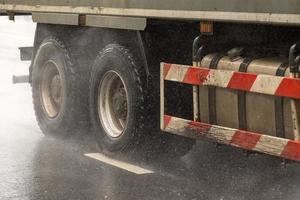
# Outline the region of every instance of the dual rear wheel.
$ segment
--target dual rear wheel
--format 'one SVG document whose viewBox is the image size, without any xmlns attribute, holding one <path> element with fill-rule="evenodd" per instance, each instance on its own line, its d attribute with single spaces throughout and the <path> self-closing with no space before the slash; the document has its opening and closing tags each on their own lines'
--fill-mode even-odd
<svg viewBox="0 0 300 200">
<path fill-rule="evenodd" d="M 67 48 L 56 38 L 51 37 L 44 40 L 39 47 L 36 53 L 35 58 L 32 64 L 32 91 L 34 108 L 37 120 L 42 132 L 48 135 L 65 136 L 69 135 L 75 132 L 85 119 L 84 113 L 87 111 L 81 109 L 80 104 L 86 102 L 84 97 L 78 94 L 77 90 L 79 83 L 77 82 L 79 75 L 76 73 L 77 67 Z"/>
<path fill-rule="evenodd" d="M 143 85 L 141 71 L 132 56 L 127 49 L 119 45 L 108 45 L 100 52 L 93 65 L 92 69 L 90 85 L 90 103 L 91 119 L 93 126 L 93 130 L 99 145 L 102 149 L 108 153 L 123 151 L 126 151 L 135 147 L 141 143 L 144 138 L 143 136 L 148 132 L 144 129 L 146 112 L 145 105 L 145 93 Z"/>
<path fill-rule="evenodd" d="M 131 54 L 127 48 L 116 44 L 111 44 L 105 47 L 97 56 L 92 67 L 85 69 L 91 73 L 85 73 L 90 75 L 89 81 L 80 74 L 84 70 L 77 63 L 71 52 L 61 41 L 56 38 L 48 38 L 42 42 L 38 49 L 33 63 L 32 80 L 33 102 L 38 123 L 41 129 L 44 133 L 58 136 L 64 136 L 71 135 L 81 130 L 82 126 L 86 121 L 90 121 L 92 126 L 92 130 L 101 149 L 107 154 L 115 154 L 121 152 L 126 152 L 139 149 L 147 145 L 157 149 L 162 153 L 176 152 L 177 155 L 185 154 L 193 145 L 195 141 L 170 135 L 162 137 L 158 136 L 159 131 L 158 127 L 159 123 L 157 116 L 151 116 L 148 90 L 143 69 L 140 67 L 139 60 Z M 153 127 L 150 132 L 148 128 Z M 89 107 L 83 106 L 88 104 Z"/>
</svg>

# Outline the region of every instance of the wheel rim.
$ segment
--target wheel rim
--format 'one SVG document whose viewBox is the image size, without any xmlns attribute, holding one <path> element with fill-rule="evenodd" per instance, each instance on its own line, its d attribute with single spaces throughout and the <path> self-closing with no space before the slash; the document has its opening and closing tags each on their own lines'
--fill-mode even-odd
<svg viewBox="0 0 300 200">
<path fill-rule="evenodd" d="M 128 109 L 128 97 L 126 88 L 123 80 L 119 74 L 114 71 L 108 71 L 104 76 L 101 82 L 100 86 L 98 90 L 98 113 L 100 121 L 105 130 L 106 134 L 112 138 L 116 138 L 120 137 L 123 133 L 127 123 Z"/>
<path fill-rule="evenodd" d="M 42 78 L 41 82 L 40 89 L 41 98 L 44 110 L 46 114 L 49 118 L 53 118 L 57 117 L 60 111 L 61 106 L 63 98 L 63 94 L 62 79 L 61 74 L 59 71 L 59 67 L 52 61 L 48 61 L 43 67 Z"/>
</svg>

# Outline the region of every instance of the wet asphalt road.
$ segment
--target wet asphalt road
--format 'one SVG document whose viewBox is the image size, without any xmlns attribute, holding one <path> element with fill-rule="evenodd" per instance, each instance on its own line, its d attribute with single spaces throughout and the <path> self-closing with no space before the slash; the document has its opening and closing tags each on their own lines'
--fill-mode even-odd
<svg viewBox="0 0 300 200">
<path fill-rule="evenodd" d="M 21 74 L 26 72 L 28 63 L 22 64 L 18 61 L 16 46 L 30 44 L 34 26 L 26 22 L 14 24 L 5 22 L 0 17 L 0 133 L 0 199 L 30 199 L 34 200 L 45 199 L 114 199 L 181 199 L 246 200 L 275 199 L 300 200 L 300 164 L 289 163 L 285 166 L 281 164 L 281 159 L 257 154 L 246 157 L 243 151 L 229 147 L 223 146 L 215 149 L 215 145 L 205 142 L 198 142 L 188 154 L 178 159 L 172 158 L 161 160 L 145 160 L 141 158 L 129 160 L 123 157 L 123 161 L 152 170 L 154 173 L 150 174 L 138 175 L 127 171 L 84 156 L 87 153 L 94 153 L 99 151 L 92 136 L 88 132 L 82 133 L 80 137 L 72 138 L 64 141 L 57 139 L 43 136 L 35 121 L 31 100 L 31 89 L 29 85 L 12 85 L 10 78 L 13 73 Z"/>
</svg>

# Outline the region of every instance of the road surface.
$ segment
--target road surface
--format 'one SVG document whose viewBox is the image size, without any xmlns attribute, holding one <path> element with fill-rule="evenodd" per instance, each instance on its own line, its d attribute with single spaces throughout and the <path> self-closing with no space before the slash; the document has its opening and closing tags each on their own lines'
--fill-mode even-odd
<svg viewBox="0 0 300 200">
<path fill-rule="evenodd" d="M 295 163 L 281 164 L 281 159 L 263 155 L 256 154 L 246 157 L 242 150 L 224 146 L 217 148 L 212 144 L 205 142 L 198 142 L 188 154 L 177 159 L 171 157 L 167 160 L 147 160 L 140 158 L 131 161 L 125 158 L 121 160 L 113 160 L 100 154 L 93 137 L 88 133 L 82 133 L 80 138 L 73 138 L 65 141 L 43 136 L 36 123 L 31 100 L 31 87 L 25 84 L 12 85 L 10 77 L 14 74 L 22 74 L 27 73 L 29 63 L 23 63 L 19 62 L 18 46 L 30 46 L 32 43 L 35 25 L 30 22 L 30 18 L 18 17 L 16 23 L 11 22 L 1 16 L 0 21 L 0 181 L 0 199 L 22 199 L 39 200 L 48 199 L 52 200 L 77 199 L 107 199 L 111 200 L 122 199 L 138 200 L 142 199 L 175 200 L 179 199 L 230 200 L 256 200 L 273 199 L 300 200 L 300 165 Z"/>
</svg>

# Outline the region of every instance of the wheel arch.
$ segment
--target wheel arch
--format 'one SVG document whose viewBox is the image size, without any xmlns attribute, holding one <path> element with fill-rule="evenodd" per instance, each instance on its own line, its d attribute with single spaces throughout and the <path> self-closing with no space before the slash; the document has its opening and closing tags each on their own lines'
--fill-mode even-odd
<svg viewBox="0 0 300 200">
<path fill-rule="evenodd" d="M 140 57 L 143 63 L 142 64 L 148 79 L 149 74 L 149 70 L 146 55 L 146 51 L 143 36 L 142 37 L 143 32 L 139 31 L 114 29 L 102 28 L 84 27 L 76 26 L 54 25 L 46 24 L 37 24 L 34 40 L 34 45 L 33 54 L 31 62 L 31 66 L 33 62 L 38 48 L 42 41 L 46 38 L 50 36 L 54 36 L 58 38 L 68 45 L 76 55 L 80 56 L 81 59 L 79 61 L 82 66 L 92 65 L 91 61 L 95 59 L 99 51 L 100 51 L 107 45 L 111 43 L 119 44 L 130 48 L 134 50 L 133 53 Z M 32 79 L 32 66 L 30 69 L 30 83 Z"/>
</svg>

